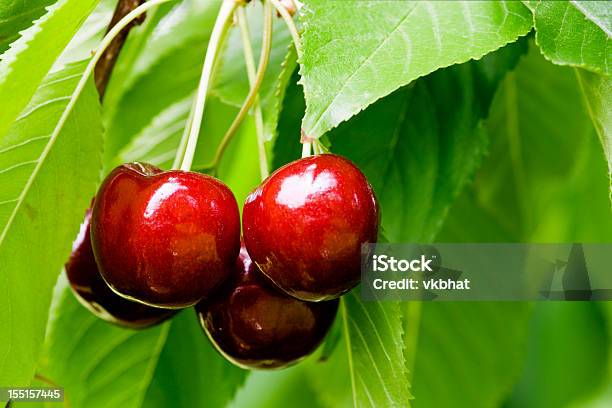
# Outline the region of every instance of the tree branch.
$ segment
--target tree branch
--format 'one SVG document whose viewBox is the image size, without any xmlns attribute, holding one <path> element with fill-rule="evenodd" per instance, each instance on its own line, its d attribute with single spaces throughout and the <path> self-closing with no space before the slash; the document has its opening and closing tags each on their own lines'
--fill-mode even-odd
<svg viewBox="0 0 612 408">
<path fill-rule="evenodd" d="M 132 27 L 136 25 L 140 24 L 144 21 L 145 15 L 143 15 L 125 28 L 121 32 L 111 43 L 103 54 L 100 60 L 96 65 L 94 75 L 96 87 L 100 96 L 100 100 L 103 99 L 111 74 L 122 48 Z M 125 16 L 137 7 L 145 2 L 145 0 L 119 0 L 108 28 L 107 32 Z"/>
</svg>

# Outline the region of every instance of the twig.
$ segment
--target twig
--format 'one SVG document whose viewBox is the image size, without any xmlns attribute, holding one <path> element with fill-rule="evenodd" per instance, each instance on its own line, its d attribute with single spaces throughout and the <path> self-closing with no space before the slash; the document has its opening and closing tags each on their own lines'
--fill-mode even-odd
<svg viewBox="0 0 612 408">
<path fill-rule="evenodd" d="M 123 46 L 132 27 L 136 25 L 140 24 L 144 21 L 145 15 L 143 14 L 132 23 L 125 27 L 114 39 L 108 47 L 96 65 L 94 75 L 96 87 L 100 96 L 100 100 L 103 99 L 111 74 Z M 119 0 L 106 33 L 108 33 L 120 20 L 137 7 L 145 2 L 145 0 Z"/>
</svg>

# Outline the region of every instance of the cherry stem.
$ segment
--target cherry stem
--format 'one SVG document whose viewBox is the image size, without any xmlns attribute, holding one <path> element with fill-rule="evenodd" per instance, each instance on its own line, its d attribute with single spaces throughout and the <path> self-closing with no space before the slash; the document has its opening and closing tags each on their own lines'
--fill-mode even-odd
<svg viewBox="0 0 612 408">
<path fill-rule="evenodd" d="M 264 10 L 265 14 L 261 53 L 255 81 L 250 88 L 250 90 L 237 115 L 222 139 L 211 163 L 198 169 L 212 169 L 216 171 L 224 152 L 232 138 L 237 131 L 240 125 L 257 99 L 258 93 L 264 78 L 270 56 L 272 39 L 272 9 L 264 3 Z"/>
<path fill-rule="evenodd" d="M 172 167 L 174 169 L 179 167 L 183 158 L 185 154 L 185 150 L 187 145 L 187 141 L 189 137 L 191 125 L 194 115 L 196 103 L 196 98 L 194 97 L 191 105 L 185 128 L 182 135 L 181 140 L 177 149 Z"/>
<path fill-rule="evenodd" d="M 323 153 L 323 149 L 321 144 L 318 139 L 314 141 L 313 142 L 313 150 L 316 155 L 322 154 Z"/>
<path fill-rule="evenodd" d="M 251 90 L 255 86 L 257 74 L 256 72 L 255 61 L 245 9 L 243 7 L 238 9 L 236 14 L 241 33 L 245 62 Z M 259 95 L 256 95 L 253 105 L 256 129 L 261 179 L 263 180 L 268 177 L 269 173 L 267 157 L 265 146 L 265 140 L 263 114 L 261 108 Z M 268 2 L 264 2 L 264 8 L 265 18 L 272 14 L 272 9 Z"/>
<path fill-rule="evenodd" d="M 293 42 L 295 48 L 298 56 L 298 61 L 302 62 L 302 55 L 303 55 L 300 37 L 299 31 L 296 26 L 292 16 L 282 4 L 277 0 L 269 0 L 272 4 L 276 10 L 281 16 L 285 22 L 287 27 L 290 32 Z"/>
<path fill-rule="evenodd" d="M 204 112 L 206 99 L 217 57 L 227 35 L 228 30 L 231 25 L 234 12 L 240 3 L 236 0 L 224 0 L 217 16 L 209 41 L 204 61 L 200 80 L 194 104 L 190 113 L 190 119 L 187 125 L 176 156 L 174 168 L 182 155 L 182 161 L 180 167 L 181 170 L 190 171 L 194 157 Z M 187 143 L 183 147 L 183 142 Z"/>
<path fill-rule="evenodd" d="M 303 158 L 308 157 L 312 154 L 311 150 L 312 146 L 312 142 L 306 142 L 302 143 L 302 152 L 301 157 Z"/>
</svg>

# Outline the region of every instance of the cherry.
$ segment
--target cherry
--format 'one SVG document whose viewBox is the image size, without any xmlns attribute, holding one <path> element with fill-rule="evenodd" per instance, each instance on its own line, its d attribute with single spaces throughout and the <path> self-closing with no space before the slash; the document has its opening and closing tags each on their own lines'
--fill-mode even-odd
<svg viewBox="0 0 612 408">
<path fill-rule="evenodd" d="M 243 208 L 243 231 L 245 243 L 250 255 L 263 272 L 280 288 L 294 297 L 309 301 L 318 301 L 336 298 L 357 285 L 360 279 L 361 244 L 376 241 L 379 221 L 379 209 L 374 193 L 365 176 L 351 161 L 336 155 L 324 154 L 297 160 L 277 170 L 249 195 Z"/>
<path fill-rule="evenodd" d="M 285 294 L 277 289 L 262 275 L 260 270 L 251 260 L 243 244 L 236 262 L 233 276 L 223 287 L 221 291 L 211 298 L 198 303 L 196 311 L 202 327 L 219 352 L 235 364 L 245 368 L 278 368 L 295 363 L 315 350 L 325 336 L 334 320 L 338 306 L 339 300 L 314 303 L 301 301 Z"/>
<path fill-rule="evenodd" d="M 239 251 L 240 243 L 240 224 L 237 203 L 230 189 L 216 178 L 197 173 L 182 171 L 163 171 L 149 164 L 129 163 L 115 168 L 102 183 L 93 208 L 91 234 L 93 250 L 103 278 L 115 292 L 128 299 L 156 307 L 179 308 L 193 305 L 216 289 L 230 274 Z"/>
<path fill-rule="evenodd" d="M 65 266 L 66 273 L 72 290 L 78 300 L 97 317 L 115 324 L 136 329 L 148 327 L 160 323 L 173 315 L 175 311 L 166 309 L 154 308 L 124 299 L 115 293 L 109 288 L 100 275 L 97 265 L 95 261 L 90 238 L 90 227 L 91 209 L 88 209 L 78 235 L 74 242 L 71 255 Z"/>
</svg>

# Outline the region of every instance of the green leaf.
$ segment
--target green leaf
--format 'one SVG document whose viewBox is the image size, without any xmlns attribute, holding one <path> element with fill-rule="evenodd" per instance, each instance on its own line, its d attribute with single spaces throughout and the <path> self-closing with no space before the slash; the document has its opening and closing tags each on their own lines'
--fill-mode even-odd
<svg viewBox="0 0 612 408">
<path fill-rule="evenodd" d="M 526 326 L 529 315 L 530 306 L 524 303 L 434 302 L 423 302 L 422 308 L 413 378 L 414 407 L 467 407 L 474 408 L 499 406 L 508 393 L 520 373 L 525 354 L 527 333 Z"/>
<path fill-rule="evenodd" d="M 493 102 L 487 128 L 492 140 L 489 155 L 476 175 L 474 183 L 459 200 L 459 207 L 452 209 L 441 236 L 448 241 L 495 242 L 609 242 L 612 238 L 612 218 L 610 214 L 608 167 L 587 111 L 581 102 L 583 98 L 573 69 L 554 65 L 543 58 L 536 47 L 532 46 L 527 57 L 521 60 L 515 71 L 504 80 Z M 591 104 L 597 103 L 597 99 L 590 99 Z M 546 114 L 542 113 L 542 107 L 546 107 Z"/>
<path fill-rule="evenodd" d="M 532 25 L 532 19 L 528 9 L 519 2 L 508 1 L 490 2 L 388 1 L 384 2 L 356 0 L 331 2 L 323 0 L 312 0 L 307 2 L 302 19 L 305 28 L 303 36 L 304 56 L 300 66 L 308 109 L 303 122 L 304 131 L 311 137 L 318 137 L 360 111 L 378 99 L 420 77 L 440 68 L 478 58 L 528 33 Z"/>
<path fill-rule="evenodd" d="M 72 241 L 76 235 L 85 210 L 93 197 L 101 166 L 102 128 L 99 103 L 93 81 L 89 81 L 63 126 L 59 121 L 66 108 L 84 69 L 84 64 L 77 64 L 48 76 L 6 136 L 0 139 L 0 261 L 2 268 L 0 279 L 0 384 L 27 385 L 30 380 L 43 338 L 52 289 L 62 265 L 69 255 Z"/>
<path fill-rule="evenodd" d="M 408 376 L 404 362 L 403 352 L 404 348 L 402 322 L 399 303 L 393 302 L 363 302 L 354 291 L 344 297 L 341 304 L 345 327 L 345 338 L 347 345 L 350 373 L 353 390 L 354 407 L 376 407 L 380 406 L 395 407 L 407 407 L 411 398 Z"/>
<path fill-rule="evenodd" d="M 529 346 L 526 363 L 523 374 L 506 406 L 510 408 L 555 408 L 568 406 L 573 402 L 579 403 L 603 385 L 607 377 L 611 342 L 604 314 L 598 304 L 593 302 L 547 302 L 537 304 L 530 326 Z M 505 334 L 498 339 L 509 336 Z"/>
<path fill-rule="evenodd" d="M 442 223 L 448 208 L 479 164 L 488 142 L 480 121 L 486 116 L 497 85 L 507 70 L 513 67 L 524 48 L 524 43 L 519 41 L 477 62 L 471 62 L 438 71 L 384 98 L 350 121 L 340 126 L 329 134 L 333 151 L 351 158 L 364 171 L 378 196 L 382 210 L 382 225 L 390 242 L 428 242 L 432 240 Z"/>
<path fill-rule="evenodd" d="M 249 372 L 233 365 L 223 358 L 212 346 L 199 325 L 195 312 L 191 309 L 182 312 L 172 320 L 169 334 L 157 366 L 154 377 L 142 406 L 147 408 L 164 407 L 225 407 L 233 398 L 238 389 L 244 382 Z"/>
<path fill-rule="evenodd" d="M 64 388 L 69 406 L 74 408 L 117 407 L 135 408 L 143 406 L 144 397 L 152 377 L 171 323 L 140 331 L 118 327 L 99 319 L 78 302 L 68 286 L 67 278 L 63 274 L 58 282 L 51 314 L 49 328 L 40 369 L 45 377 Z"/>
<path fill-rule="evenodd" d="M 29 27 L 33 21 L 43 15 L 46 11 L 46 7 L 56 0 L 31 0 L 27 2 L 20 0 L 4 0 L 0 6 L 0 55 L 10 46 L 8 45 L 16 40 L 20 37 L 19 32 Z"/>
<path fill-rule="evenodd" d="M 22 37 L 13 43 L 3 56 L 0 62 L 0 140 L 4 137 L 9 127 L 29 101 L 45 76 L 57 58 L 88 15 L 92 10 L 99 0 L 60 0 L 49 8 L 47 13 L 32 26 L 22 33 Z"/>
<path fill-rule="evenodd" d="M 608 2 L 594 1 L 563 1 L 538 1 L 536 5 L 531 4 L 536 31 L 536 41 L 546 58 L 559 65 L 569 65 L 584 68 L 595 72 L 609 74 L 610 70 L 609 65 L 612 58 L 612 48 L 610 44 L 612 33 L 612 20 L 610 16 L 610 6 Z"/>
<path fill-rule="evenodd" d="M 583 70 L 577 69 L 576 73 L 584 99 L 584 103 L 603 147 L 605 156 L 608 162 L 608 171 L 611 184 L 610 186 L 611 200 L 612 198 L 612 77 L 590 73 Z"/>
</svg>

